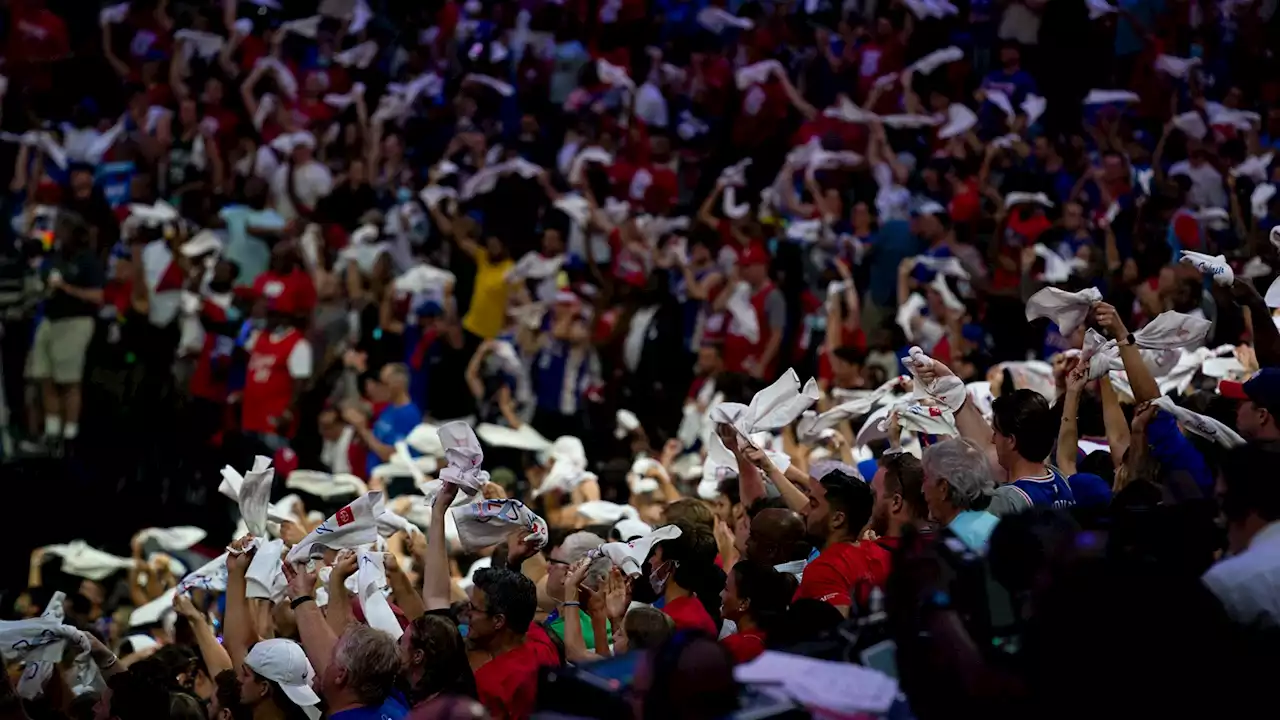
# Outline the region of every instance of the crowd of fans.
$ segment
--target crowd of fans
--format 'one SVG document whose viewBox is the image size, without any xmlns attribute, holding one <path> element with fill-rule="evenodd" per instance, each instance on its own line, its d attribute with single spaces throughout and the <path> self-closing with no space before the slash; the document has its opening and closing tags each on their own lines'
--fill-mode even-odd
<svg viewBox="0 0 1280 720">
<path fill-rule="evenodd" d="M 0 236 L 0 455 L 7 464 L 121 478 L 113 503 L 187 503 L 135 527 L 43 526 L 24 587 L 4 588 L 0 719 L 333 718 L 1117 717 L 1222 717 L 1269 708 L 1267 681 L 1280 661 L 1280 478 L 1280 202 L 1280 25 L 1275 0 L 748 1 L 132 0 L 118 4 L 9 0 L 2 7 L 0 167 L 12 167 Z"/>
</svg>

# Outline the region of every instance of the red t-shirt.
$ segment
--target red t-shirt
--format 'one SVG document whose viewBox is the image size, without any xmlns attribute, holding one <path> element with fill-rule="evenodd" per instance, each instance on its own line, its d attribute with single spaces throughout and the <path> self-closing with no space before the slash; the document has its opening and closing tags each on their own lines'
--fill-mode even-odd
<svg viewBox="0 0 1280 720">
<path fill-rule="evenodd" d="M 765 651 L 765 633 L 759 630 L 749 633 L 739 632 L 723 638 L 720 642 L 733 658 L 735 663 L 739 664 L 751 661 L 760 655 Z"/>
<path fill-rule="evenodd" d="M 1052 223 L 1041 213 L 1036 213 L 1024 221 L 1016 210 L 1008 218 L 999 250 L 1001 255 L 1012 260 L 1018 270 L 1009 270 L 1000 264 L 996 265 L 993 275 L 993 287 L 998 290 L 1005 290 L 1018 287 L 1021 280 L 1021 255 L 1023 249 L 1035 243 L 1043 232 L 1052 227 Z"/>
<path fill-rule="evenodd" d="M 735 144 L 754 146 L 762 143 L 774 136 L 788 116 L 790 103 L 782 83 L 771 77 L 767 82 L 752 85 L 742 91 L 740 108 L 733 127 L 732 137 Z"/>
<path fill-rule="evenodd" d="M 52 76 L 47 68 L 35 67 L 33 65 L 54 61 L 67 56 L 70 51 L 69 40 L 65 24 L 59 16 L 43 8 L 24 15 L 15 7 L 11 18 L 5 57 L 11 69 L 5 72 L 24 78 L 36 89 L 45 90 L 52 88 Z"/>
<path fill-rule="evenodd" d="M 696 630 L 707 634 L 714 638 L 719 635 L 714 622 L 702 604 L 696 597 L 686 596 L 666 603 L 662 609 L 673 621 L 676 630 Z"/>
<path fill-rule="evenodd" d="M 535 708 L 539 669 L 544 666 L 558 666 L 560 661 L 554 645 L 540 626 L 531 625 L 522 645 L 495 657 L 474 672 L 479 699 L 494 720 L 519 720 L 530 717 Z"/>
<path fill-rule="evenodd" d="M 289 273 L 282 275 L 270 270 L 258 277 L 254 284 L 255 296 L 267 299 L 269 303 L 273 302 L 277 311 L 288 314 L 308 314 L 314 309 L 316 302 L 316 293 L 311 277 L 304 271 L 296 268 Z"/>
<path fill-rule="evenodd" d="M 855 594 L 860 602 L 865 602 L 872 587 L 883 586 L 889 575 L 891 557 L 887 549 L 874 542 L 841 542 L 825 550 L 805 568 L 801 583 L 793 599 L 818 599 L 837 607 L 853 605 Z"/>
</svg>

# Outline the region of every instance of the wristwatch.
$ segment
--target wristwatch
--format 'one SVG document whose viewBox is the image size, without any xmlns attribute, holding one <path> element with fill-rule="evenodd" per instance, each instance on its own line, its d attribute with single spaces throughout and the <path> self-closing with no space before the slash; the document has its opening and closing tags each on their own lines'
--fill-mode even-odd
<svg viewBox="0 0 1280 720">
<path fill-rule="evenodd" d="M 1136 345 L 1136 339 L 1134 333 L 1130 332 L 1124 340 L 1124 344 L 1130 346 Z"/>
</svg>

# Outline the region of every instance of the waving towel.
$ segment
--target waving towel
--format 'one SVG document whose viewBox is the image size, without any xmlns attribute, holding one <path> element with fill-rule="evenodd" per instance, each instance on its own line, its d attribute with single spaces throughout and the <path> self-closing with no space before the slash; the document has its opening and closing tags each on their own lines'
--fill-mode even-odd
<svg viewBox="0 0 1280 720">
<path fill-rule="evenodd" d="M 259 544 L 246 572 L 246 597 L 268 599 L 274 603 L 283 599 L 287 589 L 287 582 L 282 569 L 281 559 L 284 552 L 284 540 L 276 539 Z"/>
<path fill-rule="evenodd" d="M 846 420 L 855 420 L 868 414 L 887 401 L 891 392 L 900 386 L 905 377 L 897 376 L 887 381 L 877 388 L 858 397 L 841 403 L 820 414 L 810 410 L 805 411 L 797 424 L 797 436 L 802 443 L 811 444 L 817 441 L 826 430 L 833 429 L 840 423 Z"/>
<path fill-rule="evenodd" d="M 1204 274 L 1210 276 L 1218 285 L 1229 286 L 1235 281 L 1234 273 L 1223 255 L 1211 256 L 1205 254 L 1187 250 L 1182 250 L 1182 262 L 1191 264 Z"/>
<path fill-rule="evenodd" d="M 0 622 L 0 652 L 7 662 L 25 661 L 27 665 L 16 689 L 19 696 L 29 700 L 40 697 L 44 691 L 44 686 L 53 673 L 69 645 L 79 648 L 81 654 L 88 656 L 91 647 L 87 639 L 76 629 L 52 617 L 42 617 L 28 620 Z"/>
<path fill-rule="evenodd" d="M 358 568 L 357 575 L 357 594 L 368 625 L 389 635 L 398 641 L 404 632 L 383 591 L 387 584 L 383 553 L 364 551 L 360 551 L 357 555 Z"/>
<path fill-rule="evenodd" d="M 462 491 L 468 495 L 475 495 L 489 479 L 489 474 L 481 468 L 483 456 L 478 440 L 473 429 L 466 422 L 456 421 L 441 426 L 438 432 L 448 466 L 439 472 L 439 478 L 444 481 L 458 485 Z"/>
<path fill-rule="evenodd" d="M 593 479 L 595 475 L 586 471 L 587 461 L 584 447 L 580 439 L 570 436 L 562 436 L 554 441 L 549 453 L 548 462 L 554 463 L 539 487 L 534 489 L 533 495 L 536 497 L 550 490 L 570 492 L 587 479 Z"/>
<path fill-rule="evenodd" d="M 360 497 L 327 519 L 290 550 L 286 559 L 290 563 L 303 562 L 327 549 L 353 548 L 375 542 L 378 537 L 376 519 L 384 510 L 383 492 L 372 491 Z"/>
<path fill-rule="evenodd" d="M 919 255 L 914 258 L 916 266 L 923 266 L 932 272 L 969 281 L 971 276 L 957 257 L 953 256 L 940 257 L 925 255 Z"/>
<path fill-rule="evenodd" d="M 222 469 L 222 480 L 219 486 L 219 491 L 237 502 L 249 533 L 257 537 L 265 537 L 267 530 L 267 509 L 275 471 L 271 467 L 271 459 L 264 456 L 256 456 L 252 468 L 243 477 L 229 465 Z"/>
<path fill-rule="evenodd" d="M 1173 349 L 1198 347 L 1202 344 L 1211 326 L 1210 320 L 1172 311 L 1166 311 L 1158 316 L 1144 327 L 1134 333 L 1135 344 L 1141 347 L 1151 349 Z"/>
<path fill-rule="evenodd" d="M 895 414 L 904 431 L 914 432 L 925 435 L 950 437 L 959 435 L 952 412 L 945 408 L 915 403 L 895 407 L 888 417 L 879 420 L 880 430 L 886 431 Z"/>
<path fill-rule="evenodd" d="M 133 567 L 134 563 L 133 559 L 115 556 L 92 547 L 82 540 L 74 540 L 69 543 L 52 545 L 44 547 L 46 554 L 58 556 L 62 559 L 62 571 L 67 574 L 100 582 L 115 572 Z"/>
<path fill-rule="evenodd" d="M 735 73 L 735 81 L 739 90 L 745 90 L 753 85 L 766 83 L 774 73 L 785 74 L 785 70 L 778 60 L 764 60 L 742 68 Z"/>
<path fill-rule="evenodd" d="M 737 403 L 720 403 L 711 409 L 710 417 L 712 422 L 732 425 L 739 434 L 739 444 L 750 443 L 749 438 L 756 433 L 771 432 L 790 424 L 819 399 L 819 392 L 816 381 L 812 377 L 802 388 L 799 378 L 794 369 L 790 369 L 771 385 L 757 393 L 748 406 Z M 736 469 L 736 463 L 733 453 L 715 436 L 710 444 L 709 456 L 715 458 L 718 463 Z"/>
<path fill-rule="evenodd" d="M 700 11 L 696 17 L 697 22 L 708 31 L 718 35 L 731 27 L 743 30 L 751 30 L 755 24 L 748 18 L 738 17 L 719 7 L 706 7 Z"/>
<path fill-rule="evenodd" d="M 1048 318 L 1058 326 L 1061 334 L 1067 337 L 1083 324 L 1092 306 L 1102 300 L 1101 292 L 1092 287 L 1076 292 L 1070 292 L 1051 287 L 1046 287 L 1032 295 L 1027 301 L 1025 314 L 1028 321 L 1041 317 Z"/>
<path fill-rule="evenodd" d="M 977 125 L 978 121 L 977 115 L 966 106 L 959 103 L 953 103 L 948 106 L 946 123 L 938 130 L 938 138 L 943 139 L 948 139 L 965 134 Z"/>
<path fill-rule="evenodd" d="M 951 374 L 941 372 L 947 366 L 930 357 L 918 346 L 912 346 L 902 361 L 915 380 L 914 393 L 917 398 L 931 398 L 952 412 L 957 412 L 963 404 L 967 396 L 963 381 Z"/>
<path fill-rule="evenodd" d="M 624 518 L 639 519 L 638 511 L 634 507 L 606 501 L 589 501 L 576 505 L 576 512 L 593 524 L 613 524 Z"/>
<path fill-rule="evenodd" d="M 1174 416 L 1182 427 L 1195 434 L 1213 441 L 1219 445 L 1229 449 L 1246 445 L 1246 440 L 1230 428 L 1214 418 L 1199 414 L 1185 408 L 1178 406 L 1167 396 L 1162 396 L 1151 402 L 1158 407 Z"/>
<path fill-rule="evenodd" d="M 206 531 L 200 528 L 191 526 L 182 526 L 170 528 L 150 528 L 143 530 L 138 537 L 144 542 L 148 540 L 155 540 L 162 549 L 168 552 L 178 552 L 186 550 L 203 540 L 207 535 Z"/>
<path fill-rule="evenodd" d="M 606 543 L 589 553 L 589 557 L 607 557 L 624 573 L 633 579 L 640 576 L 642 566 L 655 544 L 680 537 L 682 533 L 679 527 L 674 525 L 666 525 L 641 538 L 625 543 L 620 542 Z"/>
<path fill-rule="evenodd" d="M 760 330 L 758 317 L 750 302 L 751 290 L 750 285 L 745 282 L 739 282 L 732 290 L 726 308 L 730 316 L 730 323 L 734 331 L 752 343 L 758 342 L 760 335 Z"/>
<path fill-rule="evenodd" d="M 451 514 L 456 525 L 459 539 L 462 545 L 469 553 L 505 542 L 509 534 L 516 529 L 522 529 L 526 534 L 524 540 L 535 539 L 539 548 L 544 547 L 548 539 L 546 522 L 518 500 L 487 500 L 455 506 Z"/>
</svg>

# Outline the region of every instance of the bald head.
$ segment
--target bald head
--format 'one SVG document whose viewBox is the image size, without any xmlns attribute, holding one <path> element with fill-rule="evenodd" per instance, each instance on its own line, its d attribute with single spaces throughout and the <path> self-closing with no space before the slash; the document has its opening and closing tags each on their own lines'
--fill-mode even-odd
<svg viewBox="0 0 1280 720">
<path fill-rule="evenodd" d="M 789 509 L 779 508 L 768 508 L 757 513 L 751 521 L 750 535 L 747 541 L 747 557 L 751 560 L 771 565 L 776 565 L 808 557 L 809 547 L 805 540 L 805 526 L 803 518 L 797 513 Z"/>
</svg>

